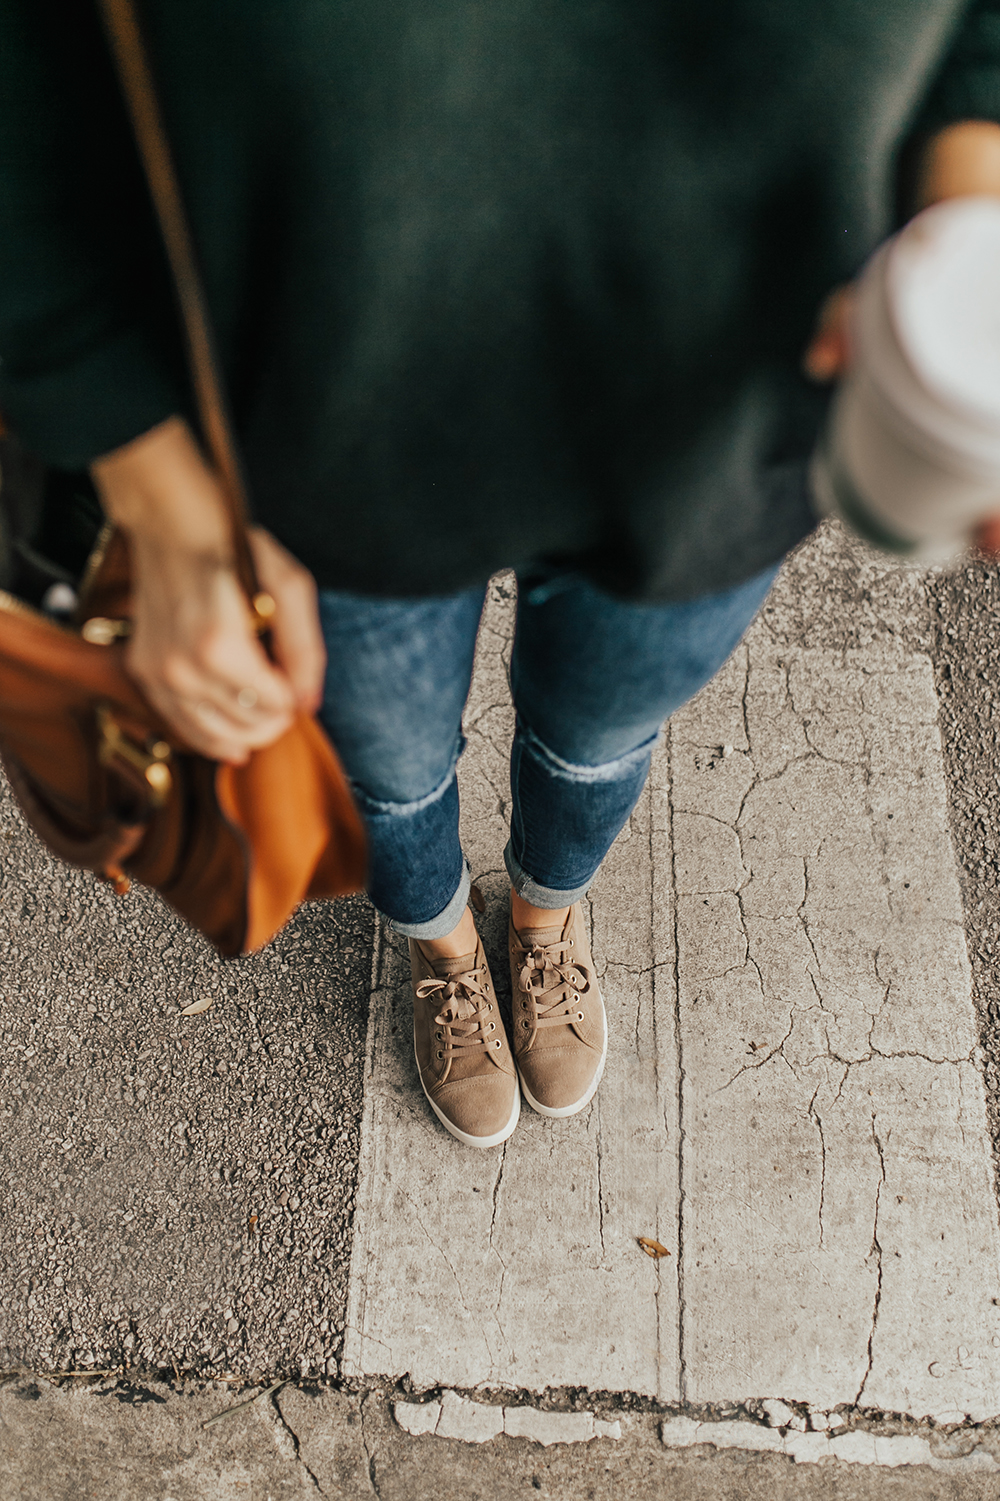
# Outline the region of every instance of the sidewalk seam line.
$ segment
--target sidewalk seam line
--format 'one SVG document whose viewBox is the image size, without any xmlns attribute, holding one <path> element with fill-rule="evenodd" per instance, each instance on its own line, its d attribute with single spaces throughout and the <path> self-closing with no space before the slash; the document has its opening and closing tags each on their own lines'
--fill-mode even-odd
<svg viewBox="0 0 1000 1501">
<path fill-rule="evenodd" d="M 669 831 L 670 849 L 669 856 L 670 896 L 672 905 L 674 1008 L 674 1043 L 676 1066 L 677 1152 L 677 1335 L 678 1389 L 681 1402 L 687 1402 L 687 1376 L 685 1347 L 684 1234 L 685 1187 L 684 1180 L 685 1125 L 684 1116 L 684 1089 L 685 1079 L 681 1016 L 679 965 L 679 904 L 674 833 L 673 776 L 673 753 L 674 747 L 672 727 L 667 727 L 668 752 L 667 757 Z M 659 1284 L 656 1298 L 659 1303 Z"/>
</svg>

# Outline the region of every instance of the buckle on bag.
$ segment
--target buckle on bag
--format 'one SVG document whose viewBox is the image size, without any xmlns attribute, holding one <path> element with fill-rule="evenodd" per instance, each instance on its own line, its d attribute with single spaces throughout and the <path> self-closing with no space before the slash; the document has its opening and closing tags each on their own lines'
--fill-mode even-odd
<svg viewBox="0 0 1000 1501">
<path fill-rule="evenodd" d="M 139 773 L 147 785 L 151 806 L 159 808 L 165 804 L 173 785 L 173 777 L 168 762 L 171 755 L 171 746 L 164 740 L 154 740 L 144 749 L 126 736 L 106 705 L 97 705 L 96 714 L 99 737 L 97 750 L 98 762 L 108 768 L 116 761 L 123 762 Z"/>
</svg>

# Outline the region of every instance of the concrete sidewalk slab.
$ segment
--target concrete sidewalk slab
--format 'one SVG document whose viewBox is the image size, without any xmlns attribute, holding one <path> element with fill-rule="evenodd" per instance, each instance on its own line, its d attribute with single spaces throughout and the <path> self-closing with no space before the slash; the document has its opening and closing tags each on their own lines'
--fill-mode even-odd
<svg viewBox="0 0 1000 1501">
<path fill-rule="evenodd" d="M 614 1388 L 701 1403 L 779 1396 L 825 1408 L 854 1403 L 895 1412 L 988 1415 L 1000 1412 L 1000 1326 L 997 1218 L 956 870 L 950 840 L 930 662 L 885 630 L 862 651 L 793 647 L 779 637 L 780 611 L 763 619 L 722 675 L 675 720 L 646 792 L 593 891 L 593 936 L 612 1021 L 609 1071 L 593 1108 L 571 1122 L 549 1123 L 524 1110 L 517 1133 L 499 1154 L 472 1154 L 441 1134 L 423 1107 L 410 1052 L 408 987 L 400 950 L 383 943 L 369 1041 L 361 1178 L 345 1339 L 345 1371 L 357 1377 L 409 1375 L 416 1385 Z M 502 985 L 504 875 L 498 870 L 508 799 L 505 758 L 512 720 L 503 675 L 512 610 L 502 585 L 495 589 L 481 638 L 463 781 L 465 847 L 492 903 L 486 941 Z M 637 1235 L 655 1235 L 673 1254 L 653 1264 L 635 1246 Z"/>
<path fill-rule="evenodd" d="M 683 1098 L 683 1256 L 685 1396 L 696 1404 L 766 1393 L 829 1408 L 846 1402 L 919 1415 L 953 1409 L 983 1420 L 1000 1411 L 1000 1324 L 997 1221 L 958 882 L 950 841 L 931 669 L 927 658 L 873 649 L 840 655 L 780 647 L 758 630 L 710 687 L 672 722 L 671 795 L 674 805 Z"/>
<path fill-rule="evenodd" d="M 404 946 L 384 938 L 378 951 L 370 1027 L 362 1153 L 343 1366 L 349 1377 L 408 1372 L 417 1386 L 489 1384 L 534 1388 L 559 1384 L 677 1396 L 676 1340 L 658 1333 L 676 1327 L 676 1109 L 671 1007 L 656 1013 L 655 991 L 661 969 L 672 975 L 672 923 L 652 888 L 650 794 L 646 796 L 610 860 L 605 879 L 622 900 L 605 908 L 594 938 L 606 966 L 602 979 L 610 1023 L 609 1058 L 597 1105 L 573 1120 L 551 1123 L 525 1108 L 512 1142 L 493 1152 L 471 1151 L 443 1133 L 425 1106 L 412 1056 L 408 970 Z M 485 941 L 498 991 L 507 992 L 505 878 L 497 868 L 505 838 L 506 754 L 512 722 L 503 667 L 511 620 L 502 580 L 492 597 L 480 642 L 479 667 L 466 721 L 470 745 L 463 771 L 463 837 L 474 872 L 491 904 Z M 675 1253 L 654 1263 L 635 1244 L 639 1234 L 657 1237 Z M 595 1319 L 595 1309 L 616 1309 L 614 1319 Z"/>
</svg>

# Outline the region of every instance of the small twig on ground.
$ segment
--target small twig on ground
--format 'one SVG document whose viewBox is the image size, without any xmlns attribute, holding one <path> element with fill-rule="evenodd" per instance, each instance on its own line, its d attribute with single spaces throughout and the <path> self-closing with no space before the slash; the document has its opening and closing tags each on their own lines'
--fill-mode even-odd
<svg viewBox="0 0 1000 1501">
<path fill-rule="evenodd" d="M 201 1425 L 203 1429 L 214 1424 L 251 1405 L 263 1397 L 271 1395 L 288 1383 L 289 1377 L 275 1383 L 271 1386 L 249 1398 L 228 1408 L 206 1420 Z"/>
</svg>

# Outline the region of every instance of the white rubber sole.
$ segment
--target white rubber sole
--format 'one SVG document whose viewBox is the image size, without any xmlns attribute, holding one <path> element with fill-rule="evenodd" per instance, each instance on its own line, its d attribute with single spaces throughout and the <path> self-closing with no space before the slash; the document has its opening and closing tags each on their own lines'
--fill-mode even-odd
<svg viewBox="0 0 1000 1501">
<path fill-rule="evenodd" d="M 508 1121 L 501 1131 L 489 1136 L 473 1136 L 462 1131 L 449 1120 L 434 1102 L 420 1077 L 421 1087 L 433 1112 L 444 1127 L 451 1135 L 467 1146 L 486 1149 L 500 1145 L 512 1135 L 517 1125 L 520 1113 L 520 1091 L 515 1089 L 512 1111 Z"/>
<path fill-rule="evenodd" d="M 531 1108 L 547 1118 L 558 1119 L 568 1118 L 582 1111 L 592 1100 L 602 1079 L 607 1057 L 608 1035 L 607 1015 L 602 1002 L 603 1030 L 603 1046 L 600 1062 L 595 1076 L 586 1092 L 579 1100 L 568 1106 L 556 1108 L 544 1106 L 535 1100 L 527 1086 L 519 1068 L 518 1071 L 522 1092 Z"/>
</svg>

